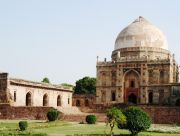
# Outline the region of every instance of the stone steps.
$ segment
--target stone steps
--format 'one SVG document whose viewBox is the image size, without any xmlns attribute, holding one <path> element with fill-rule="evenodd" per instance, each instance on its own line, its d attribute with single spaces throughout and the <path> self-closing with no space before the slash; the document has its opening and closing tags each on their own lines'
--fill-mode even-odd
<svg viewBox="0 0 180 136">
<path fill-rule="evenodd" d="M 84 109 L 82 110 L 81 108 L 81 110 L 77 107 L 73 106 L 69 108 L 60 107 L 56 108 L 62 113 L 64 114 L 61 115 L 61 119 L 65 121 L 80 122 L 86 122 L 85 120 L 87 115 L 95 115 L 97 117 L 97 121 L 100 122 L 105 122 L 106 120 L 106 115 L 103 113 L 97 113 L 91 112 L 94 110 L 88 109 Z"/>
<path fill-rule="evenodd" d="M 66 115 L 82 115 L 86 113 L 81 112 L 78 107 L 73 106 L 71 107 L 58 107 L 57 109 L 61 112 Z"/>
</svg>

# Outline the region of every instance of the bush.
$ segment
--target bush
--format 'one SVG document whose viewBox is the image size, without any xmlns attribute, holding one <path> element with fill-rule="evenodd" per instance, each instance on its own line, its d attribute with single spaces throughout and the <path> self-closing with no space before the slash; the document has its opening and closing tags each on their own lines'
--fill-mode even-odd
<svg viewBox="0 0 180 136">
<path fill-rule="evenodd" d="M 130 107 L 126 109 L 124 113 L 127 119 L 127 123 L 125 127 L 130 130 L 133 136 L 137 135 L 140 132 L 146 130 L 150 127 L 151 123 L 151 120 L 147 113 L 143 111 L 143 110 L 137 107 Z"/>
<path fill-rule="evenodd" d="M 19 124 L 19 129 L 22 131 L 26 130 L 28 126 L 28 122 L 26 121 L 20 121 Z"/>
<path fill-rule="evenodd" d="M 59 111 L 56 109 L 50 109 L 47 114 L 47 117 L 49 121 L 54 121 L 58 119 L 59 115 Z"/>
<path fill-rule="evenodd" d="M 86 118 L 86 122 L 89 124 L 95 124 L 96 122 L 96 116 L 94 115 L 87 115 Z"/>
</svg>

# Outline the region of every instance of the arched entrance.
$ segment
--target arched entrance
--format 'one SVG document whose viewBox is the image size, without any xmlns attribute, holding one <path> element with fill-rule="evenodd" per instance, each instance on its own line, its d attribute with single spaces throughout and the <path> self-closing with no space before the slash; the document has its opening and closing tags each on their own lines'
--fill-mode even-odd
<svg viewBox="0 0 180 136">
<path fill-rule="evenodd" d="M 180 106 L 180 99 L 177 99 L 176 102 L 176 106 Z"/>
<path fill-rule="evenodd" d="M 61 106 L 61 97 L 62 96 L 58 95 L 57 100 L 57 106 Z"/>
<path fill-rule="evenodd" d="M 76 100 L 76 106 L 79 107 L 80 107 L 80 100 Z"/>
<path fill-rule="evenodd" d="M 48 106 L 48 95 L 46 93 L 43 97 L 43 106 Z"/>
<path fill-rule="evenodd" d="M 153 102 L 153 93 L 151 91 L 148 96 L 149 104 L 152 104 Z"/>
<path fill-rule="evenodd" d="M 89 102 L 87 98 L 85 101 L 85 106 L 88 107 L 89 106 Z"/>
<path fill-rule="evenodd" d="M 116 96 L 115 92 L 112 92 L 111 96 L 111 100 L 114 101 L 116 101 Z"/>
<path fill-rule="evenodd" d="M 26 106 L 32 106 L 32 97 L 30 92 L 29 91 L 26 95 Z"/>
<path fill-rule="evenodd" d="M 132 93 L 132 95 L 131 93 L 128 97 L 128 103 L 131 104 L 137 104 L 137 96 L 136 95 Z"/>
<path fill-rule="evenodd" d="M 139 89 L 140 91 L 139 86 L 140 82 L 139 78 L 139 74 L 136 70 L 132 69 L 130 71 L 129 69 L 126 73 L 125 71 L 124 78 L 124 102 L 130 104 L 130 103 L 135 104 L 137 104 L 139 101 Z"/>
</svg>

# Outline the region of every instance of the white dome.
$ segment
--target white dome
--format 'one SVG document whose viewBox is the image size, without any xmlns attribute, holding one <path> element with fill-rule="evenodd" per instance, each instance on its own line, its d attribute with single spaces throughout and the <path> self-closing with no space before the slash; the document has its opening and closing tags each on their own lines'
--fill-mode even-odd
<svg viewBox="0 0 180 136">
<path fill-rule="evenodd" d="M 121 31 L 117 38 L 115 42 L 115 50 L 123 48 L 132 47 L 152 47 L 157 48 L 168 49 L 168 46 L 167 41 L 163 33 L 158 28 L 147 21 L 147 20 L 140 16 L 138 19 L 137 19 L 131 24 Z"/>
</svg>

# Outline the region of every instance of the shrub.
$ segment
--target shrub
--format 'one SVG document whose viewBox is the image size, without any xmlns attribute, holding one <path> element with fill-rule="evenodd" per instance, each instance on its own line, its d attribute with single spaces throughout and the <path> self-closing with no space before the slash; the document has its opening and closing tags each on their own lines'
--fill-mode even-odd
<svg viewBox="0 0 180 136">
<path fill-rule="evenodd" d="M 126 123 L 127 130 L 128 128 L 131 132 L 133 136 L 137 135 L 140 132 L 146 130 L 150 127 L 151 123 L 151 120 L 147 113 L 145 112 L 141 109 L 137 107 L 130 107 L 126 109 L 124 113 L 127 119 L 127 125 Z"/>
<path fill-rule="evenodd" d="M 19 124 L 19 129 L 22 131 L 26 130 L 28 126 L 28 122 L 26 121 L 20 121 Z"/>
<path fill-rule="evenodd" d="M 94 115 L 87 115 L 86 118 L 86 122 L 89 124 L 95 124 L 97 119 L 96 120 L 96 116 Z"/>
<path fill-rule="evenodd" d="M 59 115 L 59 111 L 56 109 L 50 109 L 47 114 L 47 117 L 49 121 L 54 121 L 58 119 Z"/>
<path fill-rule="evenodd" d="M 107 123 L 109 124 L 111 129 L 110 130 L 110 135 L 112 136 L 113 134 L 113 129 L 115 126 L 116 125 L 121 124 L 122 125 L 126 123 L 126 117 L 121 111 L 121 110 L 115 107 L 113 107 L 109 109 L 106 111 L 106 114 L 108 121 Z"/>
</svg>

